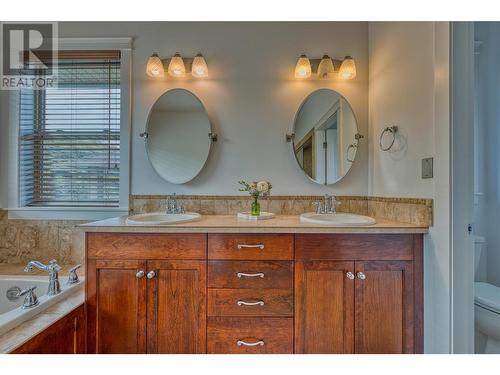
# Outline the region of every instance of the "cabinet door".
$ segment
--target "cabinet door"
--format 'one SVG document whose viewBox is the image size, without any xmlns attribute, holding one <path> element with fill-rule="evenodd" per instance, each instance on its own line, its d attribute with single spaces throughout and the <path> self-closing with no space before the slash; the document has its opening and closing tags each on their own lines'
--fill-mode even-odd
<svg viewBox="0 0 500 375">
<path fill-rule="evenodd" d="M 87 345 L 89 353 L 145 353 L 146 349 L 146 278 L 137 272 L 145 271 L 145 262 L 134 260 L 102 260 L 88 259 L 87 269 L 88 340 Z"/>
<path fill-rule="evenodd" d="M 406 261 L 358 261 L 356 265 L 355 298 L 355 353 L 414 353 L 414 326 L 413 311 L 414 305 L 413 286 L 413 271 L 412 262 Z"/>
<path fill-rule="evenodd" d="M 206 353 L 206 261 L 178 260 L 148 261 L 148 272 L 155 271 L 155 276 L 148 281 L 148 353 L 176 354 Z"/>
<path fill-rule="evenodd" d="M 354 285 L 353 274 L 348 276 L 348 272 L 354 273 L 354 261 L 301 261 L 295 264 L 295 353 L 352 353 L 354 349 Z"/>
</svg>

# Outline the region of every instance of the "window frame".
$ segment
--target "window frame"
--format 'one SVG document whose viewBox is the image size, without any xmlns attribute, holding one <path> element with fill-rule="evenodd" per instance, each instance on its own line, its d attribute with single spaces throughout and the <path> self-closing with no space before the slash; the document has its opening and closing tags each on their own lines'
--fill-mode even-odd
<svg viewBox="0 0 500 375">
<path fill-rule="evenodd" d="M 132 45 L 133 39 L 128 37 L 122 38 L 62 38 L 58 39 L 60 51 L 71 50 L 121 50 L 120 67 L 121 91 L 120 106 L 120 194 L 118 207 L 90 207 L 70 206 L 60 207 L 40 206 L 36 207 L 20 205 L 19 190 L 19 160 L 18 156 L 19 146 L 18 140 L 19 126 L 19 96 L 17 91 L 10 92 L 9 99 L 9 155 L 8 192 L 9 200 L 8 219 L 64 220 L 98 220 L 116 216 L 128 215 L 129 209 L 130 173 L 130 133 L 131 127 Z"/>
</svg>

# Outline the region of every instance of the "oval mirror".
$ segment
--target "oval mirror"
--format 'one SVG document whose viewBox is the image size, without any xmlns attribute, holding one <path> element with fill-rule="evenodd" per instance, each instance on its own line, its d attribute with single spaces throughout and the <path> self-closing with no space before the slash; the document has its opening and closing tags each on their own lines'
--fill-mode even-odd
<svg viewBox="0 0 500 375">
<path fill-rule="evenodd" d="M 357 135 L 358 131 L 356 119 L 350 105 L 345 98 L 335 91 L 330 89 L 320 89 L 312 93 L 304 100 L 296 114 L 293 131 L 293 148 L 296 159 L 300 167 L 308 177 L 317 183 L 327 185 L 336 183 L 348 173 L 356 156 L 358 144 Z"/>
<path fill-rule="evenodd" d="M 149 115 L 146 130 L 146 148 L 149 160 L 156 172 L 166 181 L 176 184 L 186 183 L 198 175 L 207 160 L 211 144 L 209 136 L 211 132 L 211 127 L 207 113 L 202 103 L 193 93 L 184 89 L 173 89 L 163 94 L 154 104 Z"/>
</svg>

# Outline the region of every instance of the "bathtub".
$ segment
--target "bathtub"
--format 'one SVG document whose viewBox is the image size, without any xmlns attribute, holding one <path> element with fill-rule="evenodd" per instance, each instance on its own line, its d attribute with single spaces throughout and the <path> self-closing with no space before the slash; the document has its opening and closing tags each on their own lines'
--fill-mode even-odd
<svg viewBox="0 0 500 375">
<path fill-rule="evenodd" d="M 0 276 L 0 335 L 1 335 L 28 320 L 58 302 L 63 300 L 69 295 L 83 289 L 83 277 L 77 284 L 67 285 L 67 277 L 60 277 L 59 280 L 62 292 L 54 296 L 49 296 L 46 294 L 48 287 L 48 276 Z M 22 310 L 22 306 L 25 296 L 17 298 L 13 297 L 18 289 L 22 290 L 37 285 L 35 292 L 39 301 L 38 305 L 32 308 Z"/>
</svg>

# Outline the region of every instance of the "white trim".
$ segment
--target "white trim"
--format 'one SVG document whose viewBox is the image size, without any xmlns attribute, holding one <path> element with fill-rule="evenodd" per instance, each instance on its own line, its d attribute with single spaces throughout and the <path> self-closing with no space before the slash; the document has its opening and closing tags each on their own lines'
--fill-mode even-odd
<svg viewBox="0 0 500 375">
<path fill-rule="evenodd" d="M 474 110 L 473 102 L 474 94 L 474 22 L 453 22 L 451 27 L 450 96 L 451 136 L 451 254 L 450 262 L 451 292 L 451 353 L 474 353 L 474 253 L 473 236 L 466 229 L 473 220 L 474 165 L 474 138 L 473 134 Z"/>
<path fill-rule="evenodd" d="M 66 207 L 62 208 L 46 207 L 20 207 L 19 199 L 18 154 L 18 91 L 11 91 L 9 97 L 9 145 L 8 192 L 9 218 L 24 219 L 95 220 L 128 214 L 130 183 L 130 149 L 132 82 L 132 48 L 133 38 L 126 37 L 122 38 L 59 38 L 59 50 L 104 50 L 109 49 L 122 51 L 120 64 L 121 74 L 120 153 L 120 191 L 119 208 L 99 207 Z"/>
<path fill-rule="evenodd" d="M 8 208 L 8 219 L 44 220 L 100 220 L 120 216 L 128 215 L 128 207 L 63 207 L 24 207 L 20 208 Z"/>
<path fill-rule="evenodd" d="M 111 37 L 104 37 L 102 38 L 58 38 L 58 48 L 61 50 L 104 50 L 108 49 L 113 50 L 124 50 L 133 48 L 133 37 L 119 37 L 115 38 Z"/>
</svg>

